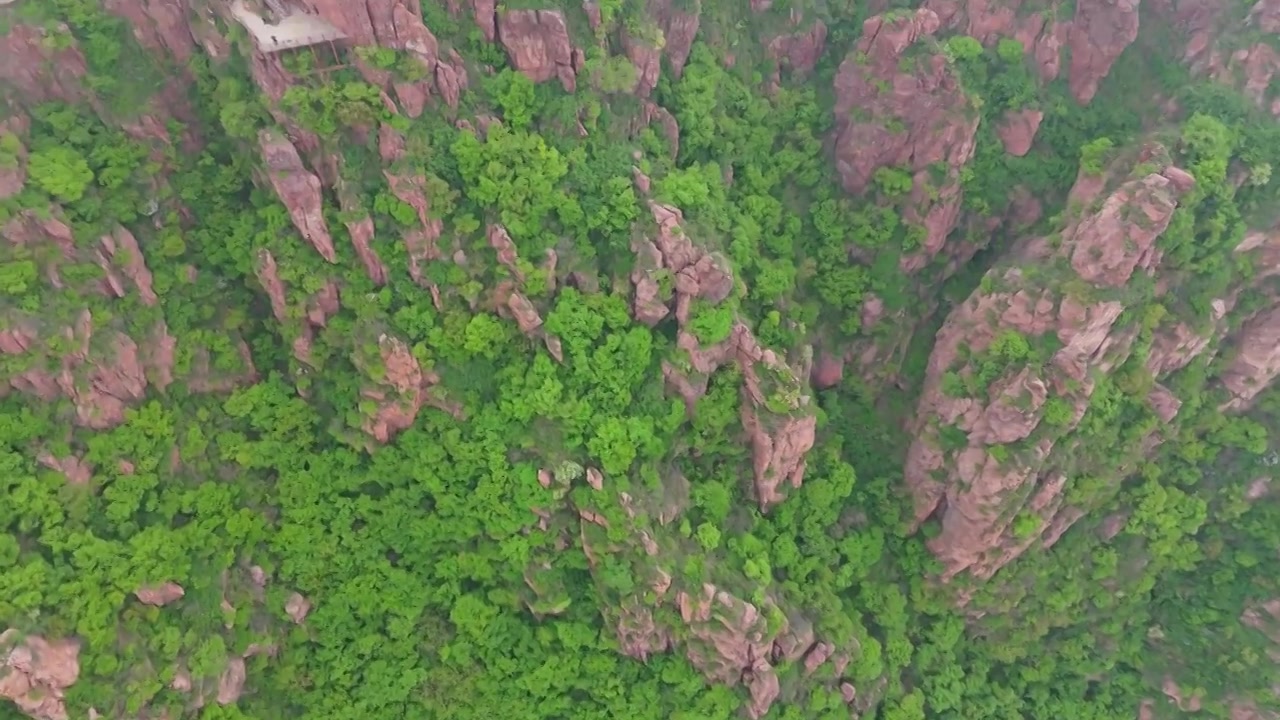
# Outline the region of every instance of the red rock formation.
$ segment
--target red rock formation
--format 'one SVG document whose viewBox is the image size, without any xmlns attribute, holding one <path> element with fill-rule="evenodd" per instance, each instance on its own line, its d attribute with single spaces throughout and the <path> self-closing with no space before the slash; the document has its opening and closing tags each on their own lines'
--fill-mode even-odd
<svg viewBox="0 0 1280 720">
<path fill-rule="evenodd" d="M 636 69 L 637 77 L 634 92 L 641 97 L 647 97 L 660 80 L 662 60 L 665 56 L 674 76 L 679 78 L 686 63 L 699 27 L 699 17 L 696 6 L 693 13 L 675 8 L 672 0 L 647 0 L 645 14 L 651 24 L 644 26 L 644 31 L 638 36 L 623 28 L 622 34 L 622 44 L 624 51 Z M 823 27 L 823 40 L 826 35 Z"/>
<path fill-rule="evenodd" d="M 275 320 L 281 324 L 288 322 L 288 304 L 285 286 L 279 275 L 278 266 L 272 253 L 264 249 L 259 254 L 259 261 L 256 273 L 260 283 L 268 296 Z"/>
<path fill-rule="evenodd" d="M 1002 142 L 1006 152 L 1018 157 L 1025 156 L 1031 147 L 1044 115 L 1042 111 L 1035 109 L 1025 109 L 1017 111 L 1011 111 L 1006 114 L 1003 122 L 997 129 L 997 134 Z"/>
<path fill-rule="evenodd" d="M 240 657 L 233 657 L 227 660 L 227 664 L 220 677 L 217 691 L 216 700 L 219 705 L 227 705 L 235 703 L 240 697 L 247 677 L 246 666 L 244 659 Z"/>
<path fill-rule="evenodd" d="M 93 478 L 93 467 L 82 458 L 74 455 L 62 458 L 58 458 L 45 450 L 39 454 L 37 459 L 40 464 L 62 474 L 71 485 L 85 485 Z"/>
<path fill-rule="evenodd" d="M 1073 248 L 1070 258 L 1072 266 L 1079 275 L 1088 282 L 1111 287 L 1123 286 L 1137 268 L 1151 269 L 1158 260 L 1154 254 L 1155 240 L 1164 229 L 1176 204 L 1176 197 L 1190 188 L 1177 189 L 1174 182 L 1181 182 L 1185 173 L 1175 168 L 1178 172 L 1165 175 L 1153 174 L 1136 183 L 1129 183 L 1107 198 L 1101 210 L 1089 216 L 1074 228 L 1070 238 L 1064 238 Z M 1141 212 L 1147 223 L 1129 216 Z"/>
<path fill-rule="evenodd" d="M 497 13 L 497 38 L 506 51 L 514 68 L 522 72 L 535 82 L 542 82 L 558 77 L 566 90 L 571 92 L 575 89 L 577 68 L 574 62 L 574 52 L 563 16 L 559 11 L 547 10 L 508 10 Z"/>
<path fill-rule="evenodd" d="M 455 52 L 442 61 L 436 36 L 423 24 L 419 0 L 313 0 L 312 4 L 320 15 L 348 36 L 354 44 L 364 46 L 376 45 L 406 52 L 417 60 L 424 69 L 425 79 L 418 81 L 399 81 L 391 84 L 389 74 L 369 67 L 361 68 L 367 80 L 383 87 L 392 85 L 408 116 L 416 117 L 422 113 L 429 97 L 437 93 L 452 107 L 457 107 L 460 91 L 468 85 L 465 67 Z"/>
<path fill-rule="evenodd" d="M 36 635 L 22 636 L 13 628 L 0 635 L 0 653 L 5 659 L 0 669 L 0 697 L 8 700 L 24 713 L 35 720 L 68 720 L 64 699 L 65 690 L 75 683 L 79 674 L 78 652 L 79 644 L 73 640 L 59 640 L 50 642 Z"/>
<path fill-rule="evenodd" d="M 363 368 L 367 376 L 380 377 L 376 385 L 366 387 L 362 392 L 363 397 L 377 402 L 377 409 L 365 419 L 364 430 L 379 443 L 386 443 L 395 434 L 411 426 L 423 406 L 431 404 L 456 414 L 461 411 L 432 396 L 430 389 L 439 382 L 438 375 L 429 371 L 424 371 L 408 346 L 400 339 L 385 334 L 377 338 L 382 366 L 376 373 L 370 370 L 368 360 L 358 355 L 353 356 L 357 366 Z"/>
<path fill-rule="evenodd" d="M 134 593 L 138 600 L 145 604 L 155 606 L 165 606 L 185 596 L 185 589 L 180 585 L 173 582 L 166 582 L 161 584 L 145 586 L 139 589 Z"/>
<path fill-rule="evenodd" d="M 28 361 L 13 365 L 10 374 L 2 379 L 6 386 L 48 401 L 63 397 L 70 398 L 75 409 L 75 423 L 100 430 L 123 422 L 126 407 L 145 396 L 149 374 L 162 382 L 171 375 L 172 355 L 166 356 L 163 344 L 142 354 L 133 338 L 110 328 L 95 328 L 92 313 L 82 310 L 73 325 L 38 333 L 38 325 L 17 315 L 9 328 L 0 333 L 0 351 L 12 355 L 26 355 Z M 3 234 L 12 241 L 25 245 L 51 243 L 70 259 L 75 253 L 68 228 L 52 217 L 41 220 L 24 213 L 5 226 Z M 63 287 L 52 264 L 47 270 L 57 287 Z M 161 322 L 155 330 L 162 340 L 168 334 Z"/>
<path fill-rule="evenodd" d="M 387 170 L 384 174 L 394 195 L 399 199 L 414 208 L 421 227 L 405 231 L 403 238 L 408 252 L 411 276 L 416 282 L 422 279 L 422 265 L 427 261 L 438 259 L 441 255 L 435 243 L 444 228 L 441 220 L 430 216 L 430 200 L 427 192 L 425 176 L 400 174 Z"/>
<path fill-rule="evenodd" d="M 1273 306 L 1249 319 L 1235 336 L 1235 349 L 1227 366 L 1220 376 L 1222 383 L 1231 394 L 1231 399 L 1223 406 L 1223 410 L 1236 410 L 1249 407 L 1255 397 L 1280 375 L 1280 305 Z"/>
<path fill-rule="evenodd" d="M 914 174 L 912 197 L 904 219 L 927 229 L 923 251 L 903 258 L 902 268 L 914 273 L 941 251 L 959 216 L 961 199 L 959 170 L 973 155 L 979 118 L 942 54 L 920 56 L 904 67 L 901 61 L 908 48 L 939 29 L 939 19 L 932 10 L 922 9 L 912 14 L 889 18 L 877 16 L 866 21 L 856 52 L 842 63 L 835 80 L 836 100 L 836 164 L 846 190 L 859 195 L 867 189 L 877 168 L 898 166 Z M 933 179 L 933 168 L 940 164 L 948 168 L 946 176 L 940 184 Z"/>
<path fill-rule="evenodd" d="M 908 167 L 913 173 L 941 161 L 958 168 L 972 156 L 977 118 L 943 56 L 935 54 L 920 63 L 922 69 L 901 73 L 898 64 L 908 47 L 939 29 L 939 19 L 931 10 L 919 10 L 915 14 L 888 19 L 878 16 L 865 21 L 856 56 L 843 61 L 836 78 L 837 165 L 846 190 L 855 194 L 865 191 L 875 170 L 887 166 Z M 892 119 L 906 125 L 905 132 L 894 132 L 888 127 Z"/>
<path fill-rule="evenodd" d="M 299 593 L 296 592 L 291 594 L 286 603 L 285 611 L 294 624 L 301 624 L 310 612 L 312 605 L 308 599 Z"/>
<path fill-rule="evenodd" d="M 1127 46 L 1136 39 L 1139 25 L 1138 12 L 1139 0 L 1079 0 L 1076 4 L 1076 13 L 1072 24 L 1070 36 L 1071 61 L 1069 73 L 1069 81 L 1072 94 L 1081 103 L 1088 103 L 1094 96 L 1102 79 L 1106 77 L 1115 61 Z"/>
<path fill-rule="evenodd" d="M 1127 359 L 1134 332 L 1114 329 L 1125 306 L 1114 300 L 1086 301 L 1025 276 L 1020 267 L 992 269 L 987 291 L 980 289 L 952 313 L 938 333 L 917 412 L 916 439 L 908 455 L 905 478 L 915 500 L 917 523 L 940 511 L 942 531 L 928 545 L 946 567 L 946 577 L 965 570 L 985 579 L 1037 540 L 1048 546 L 1082 514 L 1077 508 L 1064 507 L 1060 495 L 1067 478 L 1046 468 L 1057 437 L 1080 421 L 1093 390 L 1092 373 L 1108 371 Z M 1018 266 L 1047 266 L 1068 259 L 1078 279 L 1098 289 L 1123 286 L 1137 269 L 1155 270 L 1154 242 L 1172 217 L 1179 194 L 1187 188 L 1173 168 L 1124 182 L 1094 210 L 1075 220 L 1062 233 L 1059 247 L 1037 240 L 1028 240 L 1016 254 Z M 957 396 L 954 390 L 944 391 L 944 375 L 968 377 L 972 361 L 960 361 L 962 345 L 974 356 L 983 352 L 997 335 L 1010 331 L 1032 338 L 1054 332 L 1060 347 L 1049 364 L 1037 370 L 1026 367 L 1005 374 L 976 397 Z M 939 426 L 962 431 L 964 447 L 945 449 L 941 443 Z M 1012 529 L 1017 513 L 1035 516 L 1034 532 Z M 1152 398 L 1164 413 L 1176 412 L 1176 397 Z M 1042 424 L 1048 403 L 1057 403 L 1055 426 Z"/>
<path fill-rule="evenodd" d="M 678 155 L 680 144 L 680 135 L 678 123 L 675 118 L 669 111 L 655 103 L 646 100 L 641 103 L 641 111 L 633 124 L 632 131 L 637 133 L 644 128 L 654 123 L 658 124 L 670 148 L 672 159 Z"/>
<path fill-rule="evenodd" d="M 497 37 L 497 0 L 472 0 L 473 16 L 487 42 L 494 42 Z"/>
<path fill-rule="evenodd" d="M 961 32 L 980 41 L 983 45 L 993 46 L 1002 38 L 1016 39 L 1035 61 L 1042 79 L 1046 81 L 1055 79 L 1060 71 L 1061 50 L 1067 39 L 1071 23 L 1054 21 L 1055 10 L 1037 12 L 1021 8 L 1023 0 L 927 0 L 923 5 L 938 15 L 943 27 Z"/>
<path fill-rule="evenodd" d="M 693 299 L 701 299 L 716 304 L 725 300 L 734 289 L 734 280 L 724 259 L 714 256 L 695 246 L 682 228 L 683 216 L 679 209 L 650 201 L 651 213 L 659 229 L 654 242 L 644 239 L 637 239 L 632 243 L 641 261 L 633 272 L 633 280 L 636 284 L 635 312 L 638 319 L 652 324 L 666 315 L 654 303 L 661 303 L 657 278 L 658 270 L 666 271 L 674 286 L 677 317 L 682 325 L 687 321 Z"/>
<path fill-rule="evenodd" d="M 154 291 L 152 275 L 147 266 L 144 257 L 136 239 L 130 231 L 121 226 L 117 226 L 110 235 L 103 236 L 100 243 L 108 258 L 123 266 L 126 274 L 137 289 L 145 305 L 154 306 L 159 299 Z"/>
<path fill-rule="evenodd" d="M 387 272 L 384 264 L 372 245 L 375 235 L 375 227 L 372 219 L 363 209 L 351 193 L 339 191 L 340 207 L 349 218 L 344 223 L 357 255 L 365 269 L 367 275 L 376 285 L 384 285 L 387 281 Z"/>
<path fill-rule="evenodd" d="M 763 511 L 779 503 L 786 497 L 777 490 L 784 482 L 794 488 L 801 487 L 805 470 L 805 456 L 814 445 L 816 429 L 816 416 L 808 414 L 791 417 L 773 418 L 771 423 L 763 419 L 755 403 L 742 403 L 740 416 L 743 426 L 752 443 L 755 486 L 758 501 Z"/>
<path fill-rule="evenodd" d="M 507 301 L 507 307 L 515 318 L 521 332 L 527 335 L 531 335 L 541 327 L 544 322 L 531 301 L 519 292 L 512 292 Z"/>
<path fill-rule="evenodd" d="M 680 78 L 700 26 L 700 18 L 696 9 L 691 13 L 676 7 L 676 0 L 647 0 L 646 6 L 649 15 L 661 30 L 664 44 L 663 50 L 675 78 Z"/>
<path fill-rule="evenodd" d="M 288 210 L 295 227 L 312 246 L 330 263 L 336 262 L 335 248 L 324 215 L 320 179 L 304 167 L 297 149 L 289 139 L 264 129 L 258 137 L 269 179 L 281 201 Z"/>
<path fill-rule="evenodd" d="M 91 314 L 86 310 L 81 313 L 76 324 L 60 331 L 66 343 L 75 349 L 60 356 L 61 369 L 55 372 L 36 368 L 27 369 L 7 378 L 8 384 L 19 391 L 50 401 L 62 396 L 70 398 L 75 406 L 77 424 L 97 429 L 108 428 L 123 422 L 126 406 L 144 397 L 147 381 L 136 343 L 126 335 L 111 330 L 103 333 L 107 339 L 101 350 L 90 351 L 90 339 L 94 333 Z M 10 349 L 25 347 L 37 352 L 46 352 L 45 348 L 35 348 L 32 336 L 15 337 L 11 333 L 10 338 L 19 342 L 6 342 Z"/>
<path fill-rule="evenodd" d="M 773 668 L 767 661 L 773 642 L 767 628 L 767 619 L 755 606 L 707 583 L 697 596 L 681 591 L 677 597 L 677 603 L 688 632 L 686 642 L 688 659 L 711 681 L 729 684 L 746 683 L 751 697 L 747 714 L 752 718 L 759 718 L 766 714 L 779 693 L 779 681 Z"/>
<path fill-rule="evenodd" d="M 768 43 L 767 50 L 770 56 L 781 65 L 785 65 L 801 75 L 809 73 L 816 65 L 824 49 L 827 35 L 827 26 L 819 19 L 807 31 L 777 36 Z"/>
<path fill-rule="evenodd" d="M 636 70 L 636 79 L 633 93 L 642 98 L 647 98 L 660 80 L 662 49 L 651 43 L 634 37 L 624 29 L 621 34 L 623 50 Z"/>
<path fill-rule="evenodd" d="M 22 24 L 11 26 L 6 34 L 0 35 L 0 81 L 12 86 L 17 96 L 27 103 L 36 104 L 52 101 L 74 102 L 82 96 L 81 81 L 88 71 L 83 57 L 78 48 L 50 40 L 52 35 L 65 38 L 70 37 L 70 29 L 64 24 L 58 24 L 50 30 Z"/>
<path fill-rule="evenodd" d="M 187 21 L 188 3 L 183 0 L 105 0 L 105 9 L 124 18 L 141 46 L 153 52 L 169 54 L 180 66 L 186 64 L 195 50 L 195 40 Z"/>
</svg>

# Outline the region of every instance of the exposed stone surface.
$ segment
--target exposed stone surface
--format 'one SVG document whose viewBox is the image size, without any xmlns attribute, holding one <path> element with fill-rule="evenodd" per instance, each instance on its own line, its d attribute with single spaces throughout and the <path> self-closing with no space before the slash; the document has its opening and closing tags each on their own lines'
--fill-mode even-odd
<svg viewBox="0 0 1280 720">
<path fill-rule="evenodd" d="M 0 83 L 10 84 L 22 100 L 32 105 L 52 101 L 75 101 L 82 96 L 81 82 L 87 71 L 84 58 L 73 42 L 68 45 L 53 38 L 70 38 L 70 29 L 64 24 L 57 24 L 51 30 L 24 24 L 15 24 L 4 34 L 0 34 Z"/>
<path fill-rule="evenodd" d="M 542 82 L 558 77 L 566 90 L 572 92 L 576 85 L 576 69 L 573 58 L 573 49 L 563 15 L 557 10 L 504 10 L 497 13 L 497 37 L 511 59 L 512 66 L 525 74 L 535 82 Z"/>
<path fill-rule="evenodd" d="M 681 591 L 677 597 L 677 604 L 688 633 L 686 653 L 690 661 L 711 681 L 729 684 L 745 682 L 751 697 L 747 715 L 760 719 L 768 710 L 780 691 L 775 671 L 766 659 L 772 644 L 772 638 L 768 632 L 766 618 L 755 606 L 707 583 L 696 595 Z"/>
<path fill-rule="evenodd" d="M 241 696 L 247 677 L 245 659 L 238 657 L 228 659 L 227 664 L 219 679 L 216 700 L 219 705 L 228 705 L 236 702 Z"/>
<path fill-rule="evenodd" d="M 296 592 L 291 594 L 286 603 L 285 609 L 286 613 L 295 624 L 301 624 L 310 612 L 312 605 L 308 599 L 299 593 Z"/>
<path fill-rule="evenodd" d="M 152 306 L 159 300 L 153 288 L 153 278 L 136 239 L 130 231 L 121 226 L 116 226 L 112 233 L 102 237 L 100 244 L 107 258 L 122 266 L 126 274 L 138 291 L 145 305 Z"/>
<path fill-rule="evenodd" d="M 441 253 L 435 244 L 443 229 L 443 224 L 440 219 L 432 216 L 430 212 L 430 200 L 427 188 L 427 181 L 425 175 L 396 172 L 384 169 L 384 174 L 394 195 L 414 209 L 419 222 L 419 227 L 405 231 L 403 238 L 409 256 L 410 274 L 413 279 L 420 282 L 422 278 L 422 267 L 425 262 L 439 258 Z"/>
<path fill-rule="evenodd" d="M 925 247 L 918 255 L 903 258 L 902 268 L 911 273 L 923 267 L 931 257 L 941 251 L 960 212 L 960 169 L 973 155 L 979 118 L 942 53 L 927 53 L 903 62 L 906 51 L 938 30 L 941 21 L 932 10 L 921 9 L 912 14 L 873 17 L 866 21 L 855 52 L 841 64 L 835 79 L 836 163 L 845 190 L 857 194 L 866 191 L 877 168 L 900 167 L 913 173 L 913 192 L 905 220 L 926 227 Z M 932 167 L 946 167 L 946 173 L 941 183 L 934 180 Z"/>
<path fill-rule="evenodd" d="M 938 15 L 943 27 L 961 32 L 980 41 L 983 45 L 993 46 L 1002 38 L 1016 39 L 1035 62 L 1044 81 L 1055 79 L 1060 71 L 1062 46 L 1066 45 L 1071 23 L 1054 20 L 1052 12 L 1038 12 L 1022 8 L 1023 0 L 927 0 L 923 5 Z"/>
<path fill-rule="evenodd" d="M 1069 82 L 1072 95 L 1081 103 L 1088 103 L 1094 96 L 1102 79 L 1109 73 L 1112 65 L 1128 45 L 1136 39 L 1139 25 L 1138 10 L 1139 0 L 1079 0 L 1076 4 L 1076 12 L 1071 27 L 1070 38 L 1071 62 L 1069 72 Z"/>
<path fill-rule="evenodd" d="M 507 301 L 507 306 L 515 318 L 522 333 L 527 335 L 531 334 L 541 327 L 543 320 L 530 300 L 519 292 L 512 292 Z"/>
<path fill-rule="evenodd" d="M 37 460 L 44 466 L 61 473 L 70 484 L 77 485 L 85 485 L 93 478 L 93 467 L 82 458 L 74 455 L 59 458 L 46 451 L 37 456 Z"/>
<path fill-rule="evenodd" d="M 63 698 L 65 690 L 77 681 L 80 669 L 78 660 L 79 644 L 73 640 L 56 640 L 51 642 L 37 635 L 22 636 L 16 629 L 7 629 L 0 637 L 0 651 L 5 659 L 0 669 L 0 697 L 10 701 L 25 714 L 36 720 L 67 720 L 68 715 Z"/>
<path fill-rule="evenodd" d="M 185 596 L 185 589 L 180 585 L 173 582 L 166 582 L 161 584 L 144 586 L 135 591 L 135 597 L 144 604 L 155 606 L 165 606 Z"/>
<path fill-rule="evenodd" d="M 362 396 L 377 403 L 376 410 L 365 419 L 364 430 L 379 443 L 387 443 L 394 434 L 411 426 L 423 406 L 431 404 L 458 415 L 461 410 L 431 395 L 431 390 L 440 380 L 434 372 L 424 371 L 409 347 L 399 338 L 384 334 L 377 339 L 382 370 L 376 375 L 381 379 L 362 390 Z M 357 354 L 352 358 L 369 376 L 369 360 Z"/>
<path fill-rule="evenodd" d="M 1015 156 L 1025 156 L 1031 147 L 1044 115 L 1042 111 L 1034 109 L 1026 109 L 1007 113 L 1002 124 L 997 129 L 997 133 L 1003 144 L 1006 151 Z"/>
<path fill-rule="evenodd" d="M 297 149 L 289 139 L 265 129 L 258 137 L 269 179 L 281 201 L 285 205 L 296 228 L 313 247 L 330 263 L 336 262 L 336 253 L 323 212 L 323 203 L 320 178 L 305 168 Z"/>
<path fill-rule="evenodd" d="M 179 64 L 186 64 L 195 50 L 195 40 L 187 21 L 188 3 L 183 0 L 105 0 L 106 9 L 124 18 L 141 46 L 151 51 L 168 54 Z"/>
<path fill-rule="evenodd" d="M 1245 322 L 1234 338 L 1235 348 L 1228 365 L 1221 375 L 1221 382 L 1233 396 L 1223 408 L 1229 410 L 1247 408 L 1258 394 L 1280 375 L 1280 305 L 1274 305 Z"/>
<path fill-rule="evenodd" d="M 1101 210 L 1091 215 L 1075 227 L 1070 238 L 1072 244 L 1071 265 L 1085 281 L 1105 286 L 1116 287 L 1123 286 L 1138 267 L 1149 269 L 1158 261 L 1154 254 L 1155 239 L 1165 230 L 1176 204 L 1178 190 L 1168 178 L 1162 175 L 1152 174 L 1135 183 L 1127 184 L 1106 200 Z"/>
<path fill-rule="evenodd" d="M 1057 246 L 1030 238 L 1015 254 L 1012 266 L 990 270 L 987 281 L 950 315 L 936 337 L 914 426 L 916 438 L 908 455 L 905 476 L 915 500 L 917 524 L 940 511 L 941 531 L 928 545 L 946 567 L 945 577 L 967 570 L 985 579 L 1033 543 L 1051 544 L 1082 514 L 1079 509 L 1064 506 L 1061 494 L 1067 479 L 1046 467 L 1057 437 L 1080 421 L 1094 388 L 1089 374 L 1111 370 L 1128 357 L 1134 333 L 1114 328 L 1125 306 L 1116 300 L 1084 300 L 1027 276 L 1023 268 L 1055 265 L 1068 259 L 1076 279 L 1096 288 L 1123 286 L 1138 269 L 1153 273 L 1159 258 L 1153 252 L 1155 240 L 1171 220 L 1180 193 L 1167 170 L 1124 181 L 1098 205 L 1070 222 Z M 1006 373 L 973 398 L 943 392 L 943 376 L 964 378 L 973 371 L 972 361 L 962 361 L 961 345 L 971 354 L 982 353 L 997 336 L 1010 330 L 1028 339 L 1055 333 L 1059 348 L 1046 368 L 1034 372 L 1028 367 Z M 966 444 L 958 449 L 944 450 L 938 435 L 940 426 L 961 431 Z M 1019 513 L 1036 517 L 1035 533 L 1014 533 L 1012 521 Z M 1160 413 L 1177 413 L 1176 398 L 1155 394 L 1151 400 Z M 1059 404 L 1054 427 L 1042 424 L 1049 401 Z"/>
<path fill-rule="evenodd" d="M 800 74 L 805 74 L 813 70 L 823 52 L 827 35 L 827 26 L 820 20 L 815 22 L 805 31 L 777 36 L 768 43 L 767 50 L 774 60 Z"/>
</svg>

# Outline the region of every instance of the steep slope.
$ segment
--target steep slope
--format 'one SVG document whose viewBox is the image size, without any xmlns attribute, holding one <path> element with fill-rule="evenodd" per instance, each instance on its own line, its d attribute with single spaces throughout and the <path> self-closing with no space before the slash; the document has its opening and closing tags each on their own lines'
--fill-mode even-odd
<svg viewBox="0 0 1280 720">
<path fill-rule="evenodd" d="M 1272 1 L 1238 7 L 1170 0 L 939 0 L 869 9 L 814 3 L 514 3 L 396 0 L 18 0 L 0 7 L 0 454 L 4 466 L 2 695 L 29 717 L 826 718 L 1162 717 L 1173 712 L 1273 718 L 1275 582 L 1272 482 L 1280 307 L 1273 165 L 1280 162 Z M 289 23 L 335 39 L 280 51 Z"/>
</svg>

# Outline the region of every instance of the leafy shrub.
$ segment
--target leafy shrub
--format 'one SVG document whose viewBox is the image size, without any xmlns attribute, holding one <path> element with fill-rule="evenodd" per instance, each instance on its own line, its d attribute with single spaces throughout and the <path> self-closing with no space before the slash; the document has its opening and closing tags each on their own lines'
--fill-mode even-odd
<svg viewBox="0 0 1280 720">
<path fill-rule="evenodd" d="M 53 147 L 42 151 L 32 153 L 28 159 L 28 172 L 31 178 L 39 187 L 60 200 L 67 202 L 74 202 L 82 198 L 87 188 L 94 179 L 94 175 L 83 155 L 70 147 Z"/>
</svg>

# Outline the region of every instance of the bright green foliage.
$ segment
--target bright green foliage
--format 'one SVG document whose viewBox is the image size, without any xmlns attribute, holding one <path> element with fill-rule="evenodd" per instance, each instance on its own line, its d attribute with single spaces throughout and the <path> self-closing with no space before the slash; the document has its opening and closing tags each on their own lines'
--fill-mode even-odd
<svg viewBox="0 0 1280 720">
<path fill-rule="evenodd" d="M 79 200 L 83 197 L 86 189 L 94 179 L 93 171 L 89 167 L 85 157 L 72 148 L 56 147 L 32 153 L 28 159 L 28 171 L 31 177 L 41 188 L 61 201 L 72 202 Z"/>
<path fill-rule="evenodd" d="M 1269 638 L 1238 621 L 1245 611 L 1280 595 L 1279 503 L 1245 495 L 1274 465 L 1277 395 L 1265 392 L 1248 415 L 1222 412 L 1217 377 L 1233 348 L 1156 379 L 1145 364 L 1172 323 L 1207 328 L 1218 298 L 1235 298 L 1243 315 L 1272 301 L 1236 245 L 1274 208 L 1280 129 L 1237 91 L 1188 80 L 1142 41 L 1118 60 L 1092 105 L 1078 106 L 1064 81 L 1045 84 L 1019 42 L 940 34 L 907 53 L 904 69 L 941 47 L 980 121 L 975 156 L 965 168 L 878 167 L 869 194 L 844 193 L 830 159 L 832 67 L 856 41 L 868 8 L 847 1 L 799 9 L 828 24 L 828 49 L 812 76 L 784 72 L 776 85 L 763 51 L 793 7 L 754 13 L 700 3 L 701 31 L 680 77 L 665 63 L 649 101 L 671 112 L 680 128 L 678 152 L 632 91 L 638 72 L 616 39 L 662 48 L 665 37 L 637 3 L 603 1 L 594 42 L 577 5 L 564 11 L 575 45 L 588 51 L 575 94 L 527 79 L 471 21 L 434 2 L 421 8 L 441 50 L 463 55 L 470 85 L 457 109 L 437 97 L 419 119 L 388 112 L 380 89 L 350 68 L 322 72 L 307 52 L 280 58 L 296 79 L 275 107 L 252 82 L 240 38 L 227 58 L 197 57 L 163 77 L 187 77 L 199 151 L 176 121 L 165 127 L 174 143 L 140 141 L 119 129 L 162 84 L 127 24 L 92 0 L 52 0 L 0 12 L 49 24 L 49 48 L 80 47 L 97 103 L 29 107 L 30 130 L 0 135 L 0 171 L 26 164 L 27 187 L 0 204 L 0 225 L 18 214 L 67 223 L 73 243 L 0 244 L 0 313 L 5 329 L 36 327 L 38 351 L 0 356 L 6 379 L 30 372 L 0 399 L 0 616 L 17 629 L 81 641 L 81 679 L 66 693 L 70 717 L 194 716 L 194 695 L 171 689 L 179 669 L 207 691 L 200 718 L 729 719 L 744 714 L 745 688 L 707 682 L 690 658 L 710 644 L 680 618 L 678 595 L 709 586 L 757 609 L 761 626 L 835 644 L 842 657 L 806 674 L 801 658 L 781 659 L 789 635 L 767 654 L 783 689 L 768 718 L 849 718 L 840 684 L 855 685 L 860 713 L 883 720 L 1045 718 L 1129 719 L 1169 674 L 1218 718 L 1234 696 L 1267 701 L 1277 676 Z M 929 540 L 938 530 L 902 492 L 911 414 L 938 325 L 974 287 L 1000 292 L 986 266 L 1041 229 L 989 229 L 1021 187 L 1053 218 L 1080 169 L 1119 184 L 1140 130 L 1197 179 L 1157 243 L 1172 292 L 1157 298 L 1150 277 L 1087 298 L 1126 306 L 1116 331 L 1133 344 L 1129 362 L 1085 378 L 1093 391 L 1077 425 L 1077 386 L 1053 384 L 1032 438 L 987 449 L 1002 468 L 1016 468 L 1044 437 L 1057 444 L 1035 487 L 1062 477 L 1061 503 L 1084 514 L 1049 550 L 1036 543 L 1046 520 L 1025 509 L 1001 517 L 1029 551 L 988 581 L 962 575 L 943 585 Z M 716 371 L 692 372 L 672 315 L 651 327 L 632 320 L 633 241 L 654 238 L 649 201 L 677 206 L 690 244 L 733 273 L 735 290 L 723 302 L 691 301 L 686 326 L 705 352 L 745 326 L 775 358 L 806 368 L 808 351 L 855 349 L 838 386 L 822 392 L 761 361 L 744 368 L 735 345 Z M 321 194 L 339 261 L 324 263 L 262 180 L 257 134 L 278 124 L 310 130 L 336 159 Z M 94 431 L 75 421 L 77 406 L 113 377 L 86 364 L 69 370 L 80 397 L 41 402 L 19 385 L 57 376 L 68 358 L 114 358 L 125 335 L 137 343 L 148 386 L 114 427 Z M 992 384 L 1023 370 L 1040 377 L 1053 360 L 1056 338 L 1003 332 L 940 376 L 945 396 L 986 401 Z M 755 480 L 766 437 L 812 416 L 818 425 L 801 484 L 762 512 Z M 952 268 L 922 256 L 926 221 L 908 205 L 960 178 L 964 210 L 948 245 L 978 251 Z M 390 192 L 376 141 L 383 122 L 406 138 L 397 174 L 421 179 L 439 235 L 429 253 L 410 246 L 424 229 L 415 209 Z M 103 237 L 120 225 L 137 235 L 158 299 L 144 302 L 122 256 L 98 259 Z M 1046 116 L 1031 154 L 1010 158 L 993 130 L 1009 111 L 1031 108 Z M 363 47 L 354 55 L 400 82 L 433 80 L 413 53 Z M 344 234 L 368 215 L 387 283 L 372 281 Z M 626 628 L 650 621 L 676 642 L 669 652 L 655 638 L 643 663 L 620 652 Z M 258 276 L 265 250 L 276 259 L 287 306 L 278 322 Z M 222 674 L 248 654 L 246 693 L 225 707 L 212 699 Z M 187 594 L 166 608 L 141 606 L 132 592 L 158 582 L 180 582 Z M 1155 83 L 1187 111 L 1175 128 L 1146 108 Z M 509 316 L 512 290 L 531 301 L 544 322 L 526 335 Z M 1159 421 L 1149 403 L 1157 382 L 1183 401 L 1174 422 Z M 50 462 L 75 456 L 91 468 L 88 483 L 71 484 Z M 487 231 L 502 224 L 518 255 L 499 264 Z M 170 379 L 157 364 L 161 320 L 174 344 Z M 300 626 L 283 611 L 295 590 L 313 603 Z M 332 316 L 313 307 L 329 281 L 341 290 Z M 69 333 L 86 309 L 94 329 L 86 349 Z M 1058 291 L 1060 267 L 1023 266 Z M 944 427 L 944 448 L 968 447 L 968 431 Z M 375 420 L 413 415 L 375 443 Z M 674 272 L 654 271 L 663 301 L 672 297 Z M 382 355 L 394 337 L 419 366 Z M 549 8 L 519 0 L 502 10 Z"/>
</svg>

